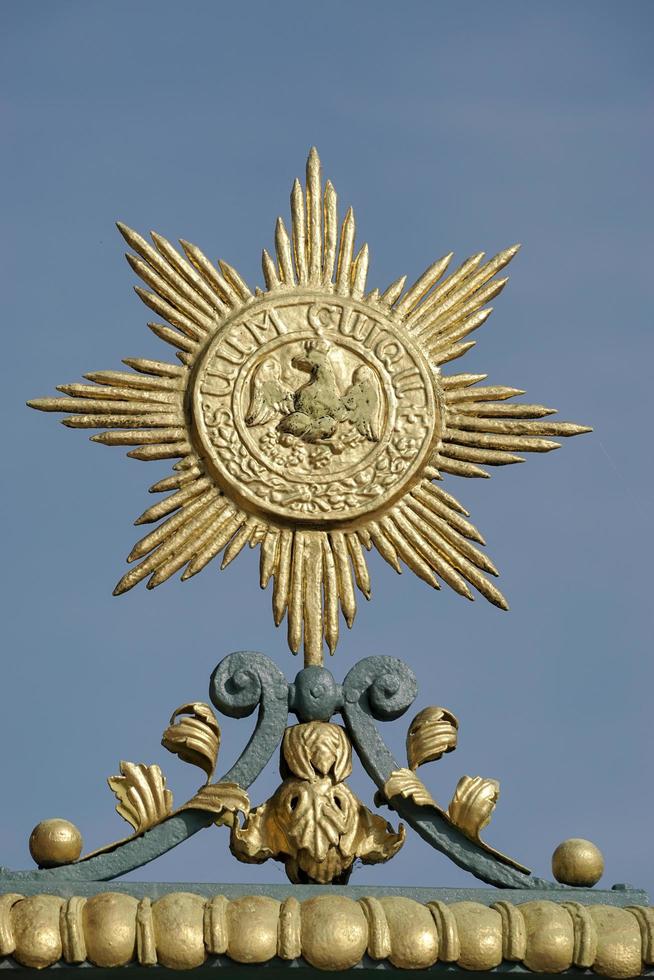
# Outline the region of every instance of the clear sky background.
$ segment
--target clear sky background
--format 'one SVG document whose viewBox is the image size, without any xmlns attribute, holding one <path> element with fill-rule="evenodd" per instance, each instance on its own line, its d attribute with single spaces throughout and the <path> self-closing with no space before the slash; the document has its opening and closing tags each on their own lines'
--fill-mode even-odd
<svg viewBox="0 0 654 980">
<path fill-rule="evenodd" d="M 340 680 L 355 660 L 374 653 L 403 656 L 415 669 L 421 688 L 416 707 L 445 704 L 461 719 L 459 750 L 422 772 L 436 797 L 446 805 L 462 773 L 498 777 L 503 791 L 486 839 L 546 876 L 555 844 L 570 836 L 589 837 L 606 853 L 605 887 L 623 881 L 654 891 L 652 723 L 652 199 L 653 5 L 649 2 L 255 2 L 6 2 L 0 6 L 3 321 L 3 664 L 0 864 L 29 868 L 28 834 L 38 820 L 60 814 L 80 825 L 89 849 L 124 835 L 105 781 L 122 759 L 161 763 L 180 804 L 198 784 L 197 775 L 158 745 L 170 712 L 185 700 L 206 699 L 209 673 L 224 654 L 254 648 L 270 654 L 291 678 L 300 667 L 271 623 L 270 595 L 259 593 L 254 551 L 220 574 L 216 563 L 189 584 L 173 580 L 151 594 L 141 587 L 117 600 L 110 594 L 138 532 L 130 523 L 154 499 L 145 492 L 169 467 L 130 460 L 26 408 L 25 401 L 92 370 L 117 368 L 123 356 L 172 357 L 149 331 L 113 220 L 193 241 L 235 265 L 250 282 L 261 283 L 260 251 L 272 243 L 275 216 L 288 213 L 288 192 L 314 142 L 343 204 L 354 204 L 361 239 L 371 246 L 370 287 L 419 272 L 451 248 L 457 258 L 523 241 L 508 286 L 459 370 L 488 372 L 492 382 L 526 388 L 529 400 L 557 406 L 562 418 L 594 425 L 595 432 L 518 466 L 495 470 L 491 481 L 446 480 L 484 534 L 512 608 L 509 613 L 428 587 L 372 558 L 373 593 L 330 665 Z M 281 866 L 249 867 L 234 862 L 224 829 L 206 831 L 135 876 L 140 879 L 284 882 Z M 475 882 L 413 836 L 391 864 L 357 870 L 351 883 L 449 885 Z M 249 736 L 252 720 L 225 723 L 220 769 L 229 766 Z M 400 760 L 409 716 L 384 728 Z M 259 803 L 278 782 L 273 766 L 250 794 Z M 359 773 L 353 785 L 370 805 L 374 787 Z"/>
</svg>

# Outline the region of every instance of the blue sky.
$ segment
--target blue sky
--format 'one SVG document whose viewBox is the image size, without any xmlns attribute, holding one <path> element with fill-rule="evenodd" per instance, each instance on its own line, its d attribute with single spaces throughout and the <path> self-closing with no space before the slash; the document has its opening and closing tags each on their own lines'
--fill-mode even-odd
<svg viewBox="0 0 654 980">
<path fill-rule="evenodd" d="M 566 443 L 559 452 L 495 472 L 491 481 L 447 480 L 484 534 L 512 608 L 508 614 L 428 587 L 373 560 L 373 595 L 330 664 L 339 680 L 356 659 L 375 652 L 402 656 L 413 665 L 420 683 L 418 707 L 443 703 L 461 719 L 459 750 L 423 772 L 436 798 L 446 803 L 462 773 L 499 777 L 503 791 L 486 839 L 546 876 L 555 844 L 569 836 L 589 836 L 606 854 L 605 886 L 626 881 L 654 892 L 652 741 L 651 448 L 652 35 L 654 8 L 647 2 L 357 2 L 308 3 L 38 2 L 5 2 L 0 9 L 0 45 L 5 377 L 0 393 L 8 443 L 3 454 L 4 699 L 0 718 L 5 796 L 0 822 L 3 866 L 28 867 L 28 831 L 42 817 L 65 815 L 78 824 L 91 848 L 124 834 L 105 781 L 122 759 L 161 763 L 180 803 L 198 780 L 158 745 L 170 711 L 188 699 L 205 699 L 210 670 L 234 649 L 259 649 L 273 656 L 291 678 L 299 667 L 271 622 L 270 597 L 257 589 L 254 553 L 220 573 L 213 567 L 195 580 L 111 598 L 136 533 L 130 522 L 152 501 L 145 491 L 168 468 L 129 460 L 25 408 L 23 403 L 91 370 L 116 368 L 123 356 L 165 357 L 164 346 L 148 333 L 114 220 L 193 241 L 260 283 L 260 248 L 271 245 L 276 214 L 287 214 L 289 188 L 314 142 L 343 202 L 355 205 L 360 238 L 371 244 L 371 286 L 418 273 L 451 248 L 458 258 L 522 241 L 509 284 L 461 369 L 487 372 L 493 382 L 526 388 L 529 400 L 555 405 L 563 418 L 594 425 L 595 433 Z M 240 866 L 229 856 L 225 831 L 213 829 L 136 875 L 159 880 L 284 881 L 281 868 Z M 416 838 L 389 865 L 357 870 L 352 883 L 444 885 L 474 883 Z M 224 725 L 222 763 L 229 764 L 249 736 L 249 721 Z M 399 756 L 409 716 L 386 728 Z M 273 769 L 251 793 L 256 802 L 266 797 L 277 782 Z M 353 784 L 369 804 L 373 787 L 359 774 Z"/>
</svg>

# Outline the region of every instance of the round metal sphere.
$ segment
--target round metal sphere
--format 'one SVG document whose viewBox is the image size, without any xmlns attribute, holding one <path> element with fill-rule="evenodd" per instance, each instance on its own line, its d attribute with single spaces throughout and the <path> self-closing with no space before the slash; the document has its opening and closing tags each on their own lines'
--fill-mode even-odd
<svg viewBox="0 0 654 980">
<path fill-rule="evenodd" d="M 73 823 L 61 818 L 54 818 L 39 822 L 33 830 L 29 839 L 29 848 L 32 858 L 39 867 L 48 868 L 68 864 L 77 860 L 80 856 L 83 844 L 81 833 Z"/>
<path fill-rule="evenodd" d="M 570 886 L 583 887 L 591 887 L 599 881 L 604 871 L 604 858 L 598 847 L 590 841 L 583 839 L 573 838 L 563 841 L 555 850 L 552 857 L 552 868 L 553 874 L 557 881 Z"/>
</svg>

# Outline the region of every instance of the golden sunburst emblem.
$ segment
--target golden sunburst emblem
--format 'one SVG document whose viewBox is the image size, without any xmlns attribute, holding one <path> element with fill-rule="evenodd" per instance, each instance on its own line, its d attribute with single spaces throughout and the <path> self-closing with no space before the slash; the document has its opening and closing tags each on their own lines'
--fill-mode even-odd
<svg viewBox="0 0 654 980">
<path fill-rule="evenodd" d="M 143 460 L 176 459 L 173 475 L 151 486 L 151 492 L 173 492 L 139 516 L 136 524 L 161 523 L 135 545 L 127 560 L 134 565 L 115 587 L 119 595 L 146 578 L 151 589 L 183 569 L 182 579 L 189 579 L 222 553 L 223 568 L 247 545 L 260 548 L 261 588 L 273 581 L 273 614 L 277 626 L 287 616 L 289 646 L 296 653 L 304 642 L 305 663 L 322 663 L 324 641 L 332 654 L 338 642 L 339 610 L 350 627 L 356 611 L 355 587 L 369 599 L 371 585 L 364 552 L 374 547 L 399 573 L 402 562 L 436 589 L 441 581 L 471 600 L 471 587 L 503 610 L 507 601 L 486 576 L 498 574 L 491 560 L 475 545 L 484 543 L 461 504 L 434 482 L 446 476 L 486 477 L 484 466 L 519 462 L 518 452 L 546 452 L 559 446 L 551 438 L 591 431 L 585 426 L 541 420 L 554 411 L 543 406 L 509 401 L 523 392 L 514 388 L 484 385 L 485 375 L 445 374 L 440 370 L 475 344 L 467 337 L 490 316 L 489 303 L 508 281 L 497 276 L 518 250 L 515 245 L 484 263 L 480 252 L 446 276 L 451 254 L 436 261 L 407 289 L 404 276 L 383 290 L 367 291 L 368 245 L 355 252 L 355 222 L 351 208 L 339 226 L 336 191 L 328 180 L 323 189 L 319 156 L 312 148 L 307 163 L 305 192 L 297 179 L 291 192 L 292 234 L 278 218 L 275 237 L 276 260 L 263 250 L 264 289 L 251 290 L 235 269 L 221 260 L 216 267 L 198 247 L 182 240 L 183 255 L 167 240 L 152 232 L 153 245 L 123 224 L 117 225 L 134 252 L 126 259 L 150 289 L 135 288 L 140 297 L 167 324 L 149 323 L 150 330 L 177 350 L 178 364 L 142 359 L 125 360 L 130 370 L 87 374 L 90 383 L 59 386 L 65 397 L 31 400 L 34 409 L 69 413 L 65 426 L 107 429 L 91 439 L 106 445 L 134 446 L 128 455 Z"/>
</svg>

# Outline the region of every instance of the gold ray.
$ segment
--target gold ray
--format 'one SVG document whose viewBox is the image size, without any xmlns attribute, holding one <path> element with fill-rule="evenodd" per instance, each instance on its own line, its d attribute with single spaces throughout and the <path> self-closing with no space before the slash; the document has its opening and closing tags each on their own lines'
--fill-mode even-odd
<svg viewBox="0 0 654 980">
<path fill-rule="evenodd" d="M 186 337 L 195 342 L 202 340 L 206 335 L 206 331 L 159 296 L 135 285 L 134 290 L 144 304 L 167 320 L 171 324 L 179 329 Z"/>
<path fill-rule="evenodd" d="M 347 546 L 343 532 L 339 531 L 331 531 L 329 537 L 335 563 L 338 585 L 338 593 L 342 612 L 348 628 L 352 627 L 356 612 L 356 602 Z"/>
<path fill-rule="evenodd" d="M 233 508 L 229 508 L 228 513 L 221 515 L 222 519 L 220 524 L 216 529 L 210 540 L 197 550 L 196 554 L 189 564 L 182 577 L 184 582 L 199 572 L 217 556 L 247 519 L 247 515 L 240 511 L 233 512 Z"/>
<path fill-rule="evenodd" d="M 333 186 L 328 179 L 325 186 L 323 214 L 324 218 L 324 257 L 322 273 L 322 284 L 330 284 L 333 278 L 336 258 L 338 235 L 337 196 Z"/>
<path fill-rule="evenodd" d="M 171 261 L 159 251 L 155 250 L 143 237 L 123 223 L 116 222 L 118 229 L 127 242 L 161 278 L 168 281 L 168 289 L 172 288 L 172 302 L 178 305 L 175 295 L 179 298 L 187 301 L 193 310 L 202 312 L 213 322 L 215 315 L 215 310 L 203 295 L 190 284 L 187 279 Z M 159 290 L 155 282 L 143 276 L 140 270 L 143 263 L 136 269 L 133 256 L 127 255 L 128 261 L 134 270 L 157 291 Z"/>
<path fill-rule="evenodd" d="M 266 249 L 263 249 L 262 256 L 262 268 L 265 281 L 268 290 L 278 289 L 280 282 L 275 264 Z"/>
<path fill-rule="evenodd" d="M 294 253 L 298 282 L 305 285 L 308 280 L 307 263 L 306 220 L 304 206 L 304 198 L 300 182 L 296 179 L 293 185 L 291 197 L 292 232 Z"/>
<path fill-rule="evenodd" d="M 338 581 L 334 556 L 328 535 L 322 535 L 323 549 L 323 572 L 324 594 L 325 638 L 330 654 L 334 653 L 338 642 L 339 634 L 339 598 Z"/>
<path fill-rule="evenodd" d="M 149 493 L 162 493 L 178 489 L 201 476 L 201 472 L 198 466 L 179 474 L 174 474 L 159 481 L 152 485 L 149 489 Z"/>
<path fill-rule="evenodd" d="M 404 536 L 408 544 L 425 559 L 428 566 L 448 585 L 455 591 L 469 600 L 473 600 L 473 596 L 464 579 L 438 552 L 435 548 L 430 545 L 422 531 L 422 525 L 408 507 L 395 506 L 393 513 L 393 519 L 398 529 Z"/>
<path fill-rule="evenodd" d="M 321 543 L 322 532 L 307 532 L 305 536 L 304 553 L 304 608 L 303 612 L 304 626 L 304 666 L 313 665 L 321 666 L 323 660 L 323 603 L 322 598 L 323 576 L 323 551 Z"/>
<path fill-rule="evenodd" d="M 522 403 L 492 402 L 478 401 L 480 402 L 463 402 L 456 405 L 457 418 L 465 418 L 472 417 L 476 418 L 523 419 L 537 419 L 556 414 L 557 410 L 542 405 Z M 450 400 L 446 394 L 446 401 Z M 453 410 L 448 408 L 448 412 Z"/>
<path fill-rule="evenodd" d="M 349 207 L 342 226 L 339 250 L 336 283 L 336 290 L 339 295 L 347 295 L 350 291 L 350 278 L 356 228 L 353 209 Z"/>
<path fill-rule="evenodd" d="M 57 390 L 74 398 L 83 399 L 104 399 L 139 405 L 147 403 L 151 411 L 153 407 L 160 411 L 175 410 L 183 404 L 183 391 L 179 389 L 166 390 L 162 389 L 151 389 L 147 387 L 127 386 L 122 387 L 106 383 L 86 385 L 78 383 L 57 386 Z"/>
<path fill-rule="evenodd" d="M 403 573 L 398 557 L 397 552 L 393 546 L 382 528 L 377 521 L 372 521 L 368 523 L 367 528 L 372 543 L 384 559 L 399 574 Z"/>
<path fill-rule="evenodd" d="M 480 430 L 481 426 L 472 431 L 457 429 L 450 427 L 448 419 L 447 438 L 448 442 L 484 448 L 513 451 L 514 450 L 529 452 L 548 452 L 561 447 L 559 443 L 533 435 L 522 435 L 508 430 L 508 434 L 500 434 L 495 431 Z"/>
<path fill-rule="evenodd" d="M 229 309 L 207 282 L 198 272 L 194 266 L 180 255 L 176 248 L 164 237 L 152 231 L 151 235 L 156 247 L 172 266 L 205 300 L 211 310 L 222 317 Z"/>
<path fill-rule="evenodd" d="M 525 390 L 501 386 L 483 386 L 476 388 L 469 388 L 462 390 L 449 393 L 447 397 L 448 404 L 455 404 L 468 402 L 489 400 L 500 401 L 525 394 Z"/>
<path fill-rule="evenodd" d="M 417 329 L 432 312 L 436 308 L 452 293 L 474 272 L 484 256 L 484 252 L 479 252 L 463 262 L 461 266 L 443 281 L 417 309 L 405 320 L 406 326 L 413 330 Z"/>
<path fill-rule="evenodd" d="M 223 570 L 233 561 L 234 561 L 249 542 L 260 526 L 255 518 L 251 516 L 246 519 L 245 524 L 241 526 L 232 539 L 225 550 L 221 564 L 221 570 Z"/>
<path fill-rule="evenodd" d="M 178 541 L 169 558 L 157 566 L 146 586 L 150 591 L 169 579 L 189 560 L 188 566 L 185 570 L 183 581 L 187 580 L 203 568 L 219 553 L 233 534 L 236 524 L 232 509 L 228 505 L 217 520 L 207 515 L 204 524 L 199 523 L 190 539 L 186 539 L 183 548 Z M 240 516 L 245 520 L 245 515 Z"/>
<path fill-rule="evenodd" d="M 233 287 L 239 298 L 248 301 L 253 295 L 247 284 L 243 279 L 235 268 L 221 258 L 218 262 L 219 267 L 226 281 Z"/>
<path fill-rule="evenodd" d="M 177 517 L 181 519 L 174 534 L 168 532 L 164 541 L 141 562 L 132 568 L 120 579 L 114 590 L 114 595 L 120 595 L 132 588 L 149 575 L 172 556 L 178 554 L 187 541 L 194 540 L 196 534 L 204 529 L 209 521 L 214 518 L 219 510 L 227 506 L 226 501 L 216 496 L 209 500 L 197 500 L 165 523 L 170 527 Z M 191 511 L 193 516 L 188 515 Z"/>
<path fill-rule="evenodd" d="M 210 478 L 205 476 L 193 480 L 189 486 L 179 489 L 176 493 L 146 509 L 134 522 L 136 527 L 144 524 L 153 523 L 172 513 L 200 493 L 213 485 Z"/>
<path fill-rule="evenodd" d="M 106 445 L 124 446 L 129 445 L 143 445 L 182 442 L 186 436 L 186 429 L 172 427 L 155 429 L 151 431 L 137 429 L 116 431 L 107 431 L 91 437 L 91 441 Z M 77 420 L 73 418 L 63 419 L 63 424 L 67 425 Z M 134 424 L 134 419 L 129 417 L 118 424 L 123 425 L 127 422 Z M 107 424 L 106 421 L 97 420 L 93 427 Z M 166 424 L 170 422 L 169 416 L 165 416 Z M 83 416 L 84 421 L 88 421 L 88 417 Z M 189 444 L 187 451 L 191 449 Z"/>
<path fill-rule="evenodd" d="M 278 262 L 280 270 L 280 276 L 284 284 L 288 286 L 295 285 L 295 276 L 293 268 L 292 252 L 289 237 L 281 217 L 277 219 L 275 239 Z"/>
<path fill-rule="evenodd" d="M 411 496 L 403 506 L 410 509 L 419 518 L 421 529 L 424 533 L 425 525 L 429 526 L 443 538 L 450 542 L 459 552 L 480 569 L 495 576 L 499 574 L 491 559 L 477 548 L 464 536 L 445 519 L 431 509 L 430 505 L 431 501 L 426 501 L 424 497 Z"/>
<path fill-rule="evenodd" d="M 426 331 L 422 339 L 432 357 L 437 355 L 439 351 L 444 351 L 452 347 L 469 334 L 480 327 L 490 315 L 493 308 L 488 307 L 474 313 L 468 318 L 464 314 L 453 317 L 451 322 L 445 321 L 437 324 L 433 332 Z"/>
<path fill-rule="evenodd" d="M 438 500 L 454 511 L 469 518 L 469 513 L 456 498 L 440 487 L 437 487 L 427 481 L 423 481 L 421 486 L 428 490 Z"/>
<path fill-rule="evenodd" d="M 487 374 L 459 374 L 457 375 L 441 376 L 440 380 L 442 388 L 446 391 L 453 389 L 468 387 L 486 379 Z"/>
<path fill-rule="evenodd" d="M 376 306 L 379 302 L 380 296 L 380 291 L 378 288 L 374 288 L 365 298 L 367 302 L 368 302 Z"/>
<path fill-rule="evenodd" d="M 179 409 L 173 405 L 169 407 L 157 402 L 123 401 L 83 398 L 61 398 L 54 397 L 29 400 L 28 406 L 46 412 L 65 412 L 87 414 L 96 414 L 102 417 L 112 417 L 118 410 L 131 418 L 130 424 L 139 424 L 130 417 L 155 412 L 157 418 L 165 416 L 169 421 L 165 424 L 170 424 L 171 416 L 179 415 Z M 103 394 L 103 390 L 95 388 L 96 394 Z"/>
<path fill-rule="evenodd" d="M 183 441 L 177 443 L 167 444 L 145 445 L 130 451 L 126 454 L 128 457 L 145 461 L 154 461 L 175 458 L 184 456 L 193 449 L 188 442 Z M 93 441 L 98 441 L 93 437 Z"/>
<path fill-rule="evenodd" d="M 485 540 L 474 525 L 442 501 L 430 491 L 434 489 L 431 484 L 423 480 L 420 485 L 414 488 L 411 495 L 431 511 L 435 516 L 440 518 L 465 537 L 484 545 Z"/>
<path fill-rule="evenodd" d="M 215 327 L 216 321 L 212 310 L 208 314 L 201 309 L 172 286 L 167 281 L 152 270 L 150 266 L 130 253 L 126 253 L 126 259 L 133 270 L 143 281 L 149 285 L 162 300 L 168 303 L 196 325 L 196 335 L 200 337 L 205 335 Z M 188 292 L 193 292 L 187 287 Z"/>
<path fill-rule="evenodd" d="M 381 519 L 380 523 L 398 554 L 411 570 L 428 584 L 438 590 L 440 586 L 429 565 L 402 532 L 397 522 L 395 510 Z"/>
<path fill-rule="evenodd" d="M 349 533 L 345 535 L 345 538 L 354 571 L 356 584 L 359 589 L 368 600 L 371 598 L 371 586 L 369 573 L 363 551 L 359 540 L 356 534 Z"/>
<path fill-rule="evenodd" d="M 112 433 L 112 439 L 105 444 L 114 445 L 133 445 L 137 443 L 152 441 L 167 442 L 178 441 L 186 437 L 186 429 L 181 427 L 174 427 L 170 424 L 180 421 L 173 413 L 131 414 L 119 415 L 106 412 L 95 415 L 87 414 L 70 416 L 61 420 L 62 424 L 71 428 L 119 428 L 124 429 L 129 426 L 141 429 L 154 428 L 158 431 L 145 434 L 141 432 L 134 438 L 135 434 L 132 429 L 125 433 L 127 441 L 116 440 L 117 433 Z M 106 440 L 94 437 L 94 441 L 102 442 Z M 117 406 L 113 402 L 114 412 Z"/>
<path fill-rule="evenodd" d="M 444 441 L 439 453 L 439 459 L 452 459 L 472 463 L 482 463 L 488 465 L 507 465 L 524 462 L 523 458 L 507 452 L 474 448 Z"/>
<path fill-rule="evenodd" d="M 188 373 L 186 368 L 166 362 L 141 358 L 124 358 L 122 362 L 141 374 L 155 377 L 145 378 L 134 379 L 145 385 L 146 381 L 150 381 L 154 384 L 157 378 L 164 380 L 179 378 L 179 387 L 184 387 L 183 379 Z M 99 380 L 101 376 L 116 375 L 118 372 L 96 372 L 95 376 L 85 375 L 90 380 Z M 133 376 L 120 372 L 127 379 Z M 129 380 L 123 383 L 129 384 Z"/>
<path fill-rule="evenodd" d="M 435 355 L 432 359 L 436 367 L 440 367 L 448 363 L 461 357 L 476 345 L 476 341 L 467 341 L 469 342 L 455 344 L 442 350 L 438 354 L 436 359 Z"/>
<path fill-rule="evenodd" d="M 298 653 L 302 640 L 304 577 L 304 558 L 305 532 L 295 530 L 292 553 L 291 574 L 287 614 L 288 634 L 288 645 L 294 654 Z"/>
<path fill-rule="evenodd" d="M 404 275 L 390 284 L 380 298 L 380 304 L 388 309 L 391 308 L 403 291 L 407 276 Z"/>
<path fill-rule="evenodd" d="M 237 293 L 218 270 L 197 246 L 180 238 L 180 243 L 188 258 L 200 274 L 216 292 L 221 300 L 229 307 L 235 308 L 241 304 Z"/>
<path fill-rule="evenodd" d="M 179 512 L 142 538 L 134 545 L 127 559 L 130 563 L 144 556 L 161 544 L 165 542 L 184 524 L 203 508 L 214 501 L 225 501 L 223 494 L 214 487 L 202 492 L 200 496 L 185 506 Z"/>
<path fill-rule="evenodd" d="M 454 253 L 450 252 L 430 265 L 406 293 L 396 307 L 397 314 L 403 317 L 409 314 L 420 302 L 441 277 L 449 264 Z"/>
<path fill-rule="evenodd" d="M 311 285 L 319 285 L 322 277 L 322 233 L 321 166 L 316 148 L 312 147 L 306 164 L 306 208 L 308 223 L 308 234 L 307 243 L 308 247 L 309 281 Z"/>
<path fill-rule="evenodd" d="M 291 564 L 293 552 L 293 532 L 287 529 L 281 529 L 276 568 L 274 573 L 273 592 L 273 613 L 275 625 L 279 627 L 288 606 L 291 575 Z"/>
<path fill-rule="evenodd" d="M 275 569 L 277 560 L 280 534 L 276 529 L 268 529 L 260 545 L 260 586 L 263 590 L 266 588 Z"/>
<path fill-rule="evenodd" d="M 352 271 L 352 296 L 355 298 L 361 298 L 365 290 L 369 261 L 369 252 L 368 245 L 364 244 L 354 260 Z"/>
<path fill-rule="evenodd" d="M 193 340 L 189 339 L 177 331 L 164 325 L 156 323 L 148 323 L 148 328 L 160 339 L 181 351 L 194 352 L 197 350 L 197 343 Z"/>
<path fill-rule="evenodd" d="M 467 478 L 482 478 L 486 479 L 490 478 L 490 474 L 475 464 L 454 459 L 436 456 L 436 464 L 440 472 Z"/>
</svg>

